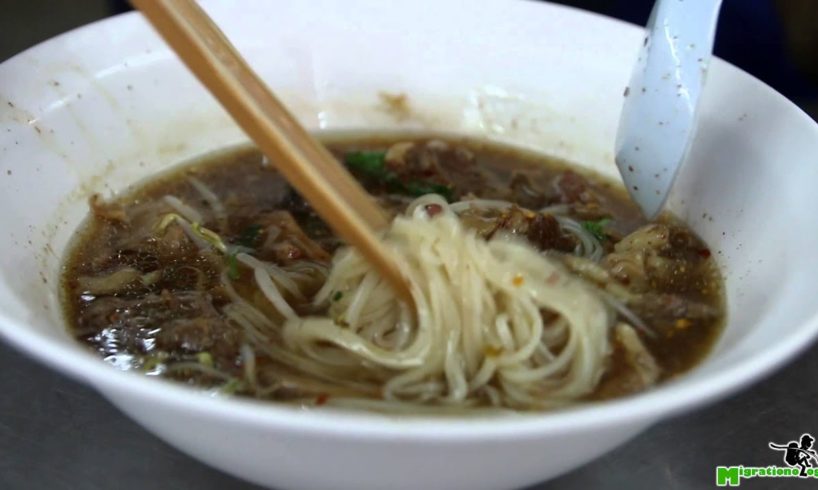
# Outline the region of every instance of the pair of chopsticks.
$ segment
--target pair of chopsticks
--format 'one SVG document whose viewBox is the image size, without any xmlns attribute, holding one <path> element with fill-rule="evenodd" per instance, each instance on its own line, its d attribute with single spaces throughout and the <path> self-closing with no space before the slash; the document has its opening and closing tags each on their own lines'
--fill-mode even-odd
<svg viewBox="0 0 818 490">
<path fill-rule="evenodd" d="M 294 187 L 339 236 L 358 249 L 404 301 L 412 302 L 409 286 L 394 256 L 378 238 L 377 231 L 386 228 L 389 224 L 385 214 L 373 199 L 333 156 L 308 133 L 267 87 L 212 20 L 193 0 L 133 0 L 133 4 L 139 9 L 192 72 L 216 98 L 238 124 Z"/>
</svg>

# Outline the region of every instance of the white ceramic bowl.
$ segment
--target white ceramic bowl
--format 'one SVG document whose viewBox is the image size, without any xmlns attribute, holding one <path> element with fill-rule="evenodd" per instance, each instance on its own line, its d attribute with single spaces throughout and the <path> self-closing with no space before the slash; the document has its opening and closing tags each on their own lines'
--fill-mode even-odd
<svg viewBox="0 0 818 490">
<path fill-rule="evenodd" d="M 658 420 L 724 396 L 774 369 L 807 345 L 817 331 L 818 230 L 811 211 L 818 208 L 818 127 L 805 114 L 765 85 L 721 61 L 712 65 L 694 149 L 669 205 L 709 242 L 725 272 L 731 318 L 712 355 L 694 372 L 644 395 L 563 412 L 496 419 L 395 418 L 365 413 L 337 413 L 231 399 L 212 399 L 190 388 L 114 370 L 73 342 L 63 329 L 57 295 L 60 259 L 69 236 L 86 213 L 85 199 L 91 191 L 112 192 L 182 159 L 245 140 L 230 121 L 137 15 L 130 14 L 82 28 L 23 53 L 0 66 L 0 265 L 0 333 L 12 344 L 63 373 L 89 383 L 146 428 L 187 453 L 236 476 L 265 485 L 290 488 L 509 488 L 547 479 L 599 456 Z M 412 3 L 365 0 L 266 1 L 205 3 L 247 57 L 305 123 L 316 129 L 401 128 L 443 129 L 511 141 L 571 159 L 613 175 L 612 145 L 623 91 L 642 37 L 636 27 L 567 8 L 530 2 L 416 0 Z M 407 93 L 413 110 L 409 117 L 397 120 L 379 103 L 378 92 Z"/>
</svg>

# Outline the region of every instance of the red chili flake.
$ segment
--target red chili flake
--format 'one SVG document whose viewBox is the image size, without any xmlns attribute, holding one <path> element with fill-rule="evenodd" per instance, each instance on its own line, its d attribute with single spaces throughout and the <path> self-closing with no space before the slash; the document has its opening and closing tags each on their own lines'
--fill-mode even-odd
<svg viewBox="0 0 818 490">
<path fill-rule="evenodd" d="M 430 217 L 436 216 L 436 215 L 441 213 L 443 210 L 442 206 L 438 204 L 430 204 L 425 206 L 425 209 L 427 213 Z"/>
<path fill-rule="evenodd" d="M 300 259 L 303 255 L 302 251 L 299 248 L 293 247 L 288 250 L 287 255 L 288 259 L 292 259 L 295 260 Z"/>
<path fill-rule="evenodd" d="M 709 249 L 705 248 L 697 251 L 698 255 L 703 258 L 708 258 L 711 256 L 711 252 Z"/>
<path fill-rule="evenodd" d="M 329 394 L 323 393 L 317 396 L 315 400 L 315 404 L 316 406 L 320 406 L 325 405 L 329 398 Z"/>
</svg>

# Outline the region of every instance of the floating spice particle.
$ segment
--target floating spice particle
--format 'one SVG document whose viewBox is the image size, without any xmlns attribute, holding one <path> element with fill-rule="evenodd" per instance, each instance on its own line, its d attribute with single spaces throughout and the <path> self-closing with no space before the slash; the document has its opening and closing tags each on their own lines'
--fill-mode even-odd
<svg viewBox="0 0 818 490">
<path fill-rule="evenodd" d="M 484 355 L 487 357 L 491 358 L 495 358 L 499 356 L 502 352 L 501 348 L 492 345 L 488 345 L 484 350 Z"/>
<path fill-rule="evenodd" d="M 692 323 L 689 319 L 683 318 L 681 318 L 676 320 L 674 324 L 675 328 L 680 329 L 680 330 L 688 328 Z"/>
<path fill-rule="evenodd" d="M 512 280 L 512 284 L 517 287 L 519 287 L 523 285 L 525 281 L 522 275 L 520 274 L 516 274 Z"/>
</svg>

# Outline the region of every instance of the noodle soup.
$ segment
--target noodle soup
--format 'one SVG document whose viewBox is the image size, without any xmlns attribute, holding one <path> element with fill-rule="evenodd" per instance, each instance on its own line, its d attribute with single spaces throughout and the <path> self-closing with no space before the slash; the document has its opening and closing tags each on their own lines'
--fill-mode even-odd
<svg viewBox="0 0 818 490">
<path fill-rule="evenodd" d="M 74 336 L 116 367 L 174 379 L 222 393 L 316 406 L 333 405 L 392 411 L 486 409 L 538 410 L 637 393 L 692 368 L 706 353 L 718 335 L 725 316 L 721 279 L 708 248 L 690 229 L 669 215 L 647 223 L 619 186 L 555 160 L 492 143 L 458 138 L 396 137 L 392 136 L 327 140 L 326 144 L 395 219 L 383 239 L 402 257 L 412 282 L 417 309 L 401 304 L 355 252 L 343 246 L 328 227 L 255 149 L 243 148 L 212 155 L 153 180 L 114 200 L 91 199 L 91 215 L 68 254 L 64 274 L 64 312 Z"/>
</svg>

